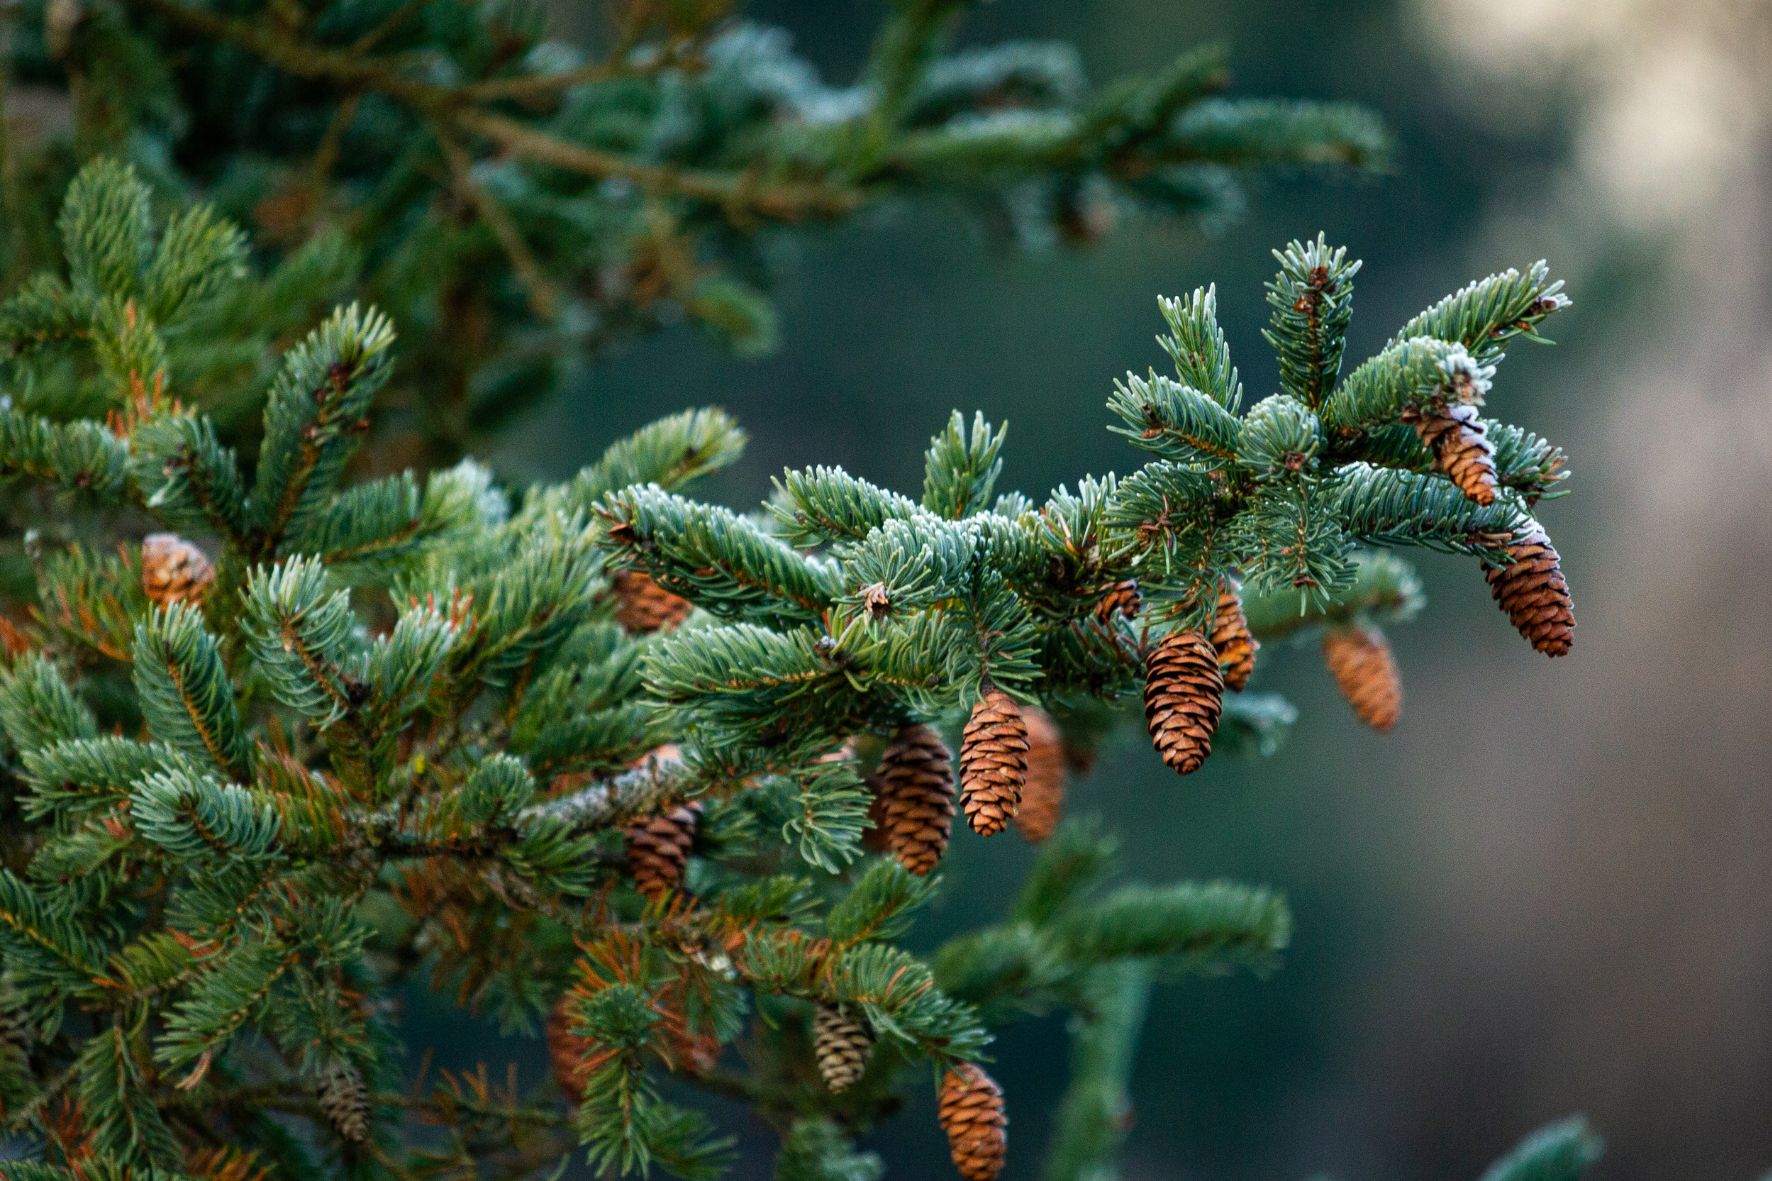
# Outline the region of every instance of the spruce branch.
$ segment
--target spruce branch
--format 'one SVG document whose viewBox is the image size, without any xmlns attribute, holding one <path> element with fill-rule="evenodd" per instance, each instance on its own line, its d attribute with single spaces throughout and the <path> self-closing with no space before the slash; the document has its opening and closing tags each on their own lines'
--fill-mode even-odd
<svg viewBox="0 0 1772 1181">
<path fill-rule="evenodd" d="M 239 714 L 237 700 L 215 638 L 205 629 L 200 614 L 182 603 L 156 610 L 136 628 L 132 654 L 133 678 L 145 720 L 157 738 L 213 763 L 224 775 L 248 779 L 252 752 Z"/>
<path fill-rule="evenodd" d="M 205 210 L 158 221 L 129 170 L 95 164 L 64 212 L 70 278 L 38 278 L 0 312 L 29 396 L 0 421 L 6 475 L 50 487 L 86 482 L 106 495 L 65 500 L 67 543 L 29 542 L 37 602 L 7 605 L 0 678 L 0 808 L 21 821 L 0 830 L 0 1093 L 13 1131 L 80 1148 L 85 1173 L 218 1170 L 239 1151 L 297 1175 L 321 1171 L 319 1143 L 396 1172 L 530 1173 L 580 1144 L 598 1169 L 715 1176 L 731 1156 L 690 1095 L 733 1098 L 782 1131 L 784 1176 L 871 1176 L 877 1164 L 847 1140 L 890 1112 L 916 1069 L 935 1067 L 957 1167 L 982 1179 L 1002 1167 L 1007 1098 L 976 1064 L 997 1027 L 1030 1013 L 1072 1016 L 1076 1066 L 1048 1167 L 1059 1177 L 1110 1167 L 1141 1006 L 1168 976 L 1272 967 L 1289 939 L 1291 915 L 1272 890 L 1221 882 L 1119 886 L 1112 840 L 1093 827 L 1017 816 L 1038 775 L 1050 802 L 1139 697 L 1159 755 L 1184 774 L 1230 752 L 1271 753 L 1297 715 L 1277 693 L 1245 693 L 1255 638 L 1324 632 L 1343 687 L 1373 727 L 1396 723 L 1395 671 L 1374 631 L 1422 609 L 1412 567 L 1361 545 L 1425 547 L 1478 558 L 1500 606 L 1539 651 L 1568 651 L 1574 616 L 1560 561 L 1531 509 L 1561 489 L 1563 453 L 1522 428 L 1470 417 L 1494 375 L 1489 319 L 1556 294 L 1540 271 L 1460 293 L 1376 357 L 1340 376 L 1352 261 L 1319 239 L 1283 252 L 1273 327 L 1285 390 L 1244 409 L 1212 288 L 1161 304 L 1175 377 L 1127 377 L 1109 407 L 1143 461 L 1126 475 L 1073 480 L 1041 499 L 1000 491 L 1005 428 L 956 414 L 928 447 L 921 488 L 900 492 L 823 465 L 785 472 L 764 512 L 749 516 L 696 499 L 691 484 L 736 458 L 744 436 L 723 411 L 692 411 L 643 427 L 567 482 L 508 491 L 480 464 L 407 474 L 356 452 L 391 366 L 389 322 L 349 304 L 288 351 L 303 319 L 265 303 L 338 278 L 336 247 L 319 247 L 262 281 L 242 271 L 238 235 Z M 1076 119 L 1081 79 L 1039 53 L 925 60 L 947 8 L 906 8 L 924 48 L 897 62 L 881 168 L 908 136 L 947 135 L 987 82 L 1029 97 L 1020 148 Z M 523 1094 L 480 1070 L 405 1092 L 390 1007 L 417 972 L 516 1031 L 545 1017 L 559 1089 Z M 1208 57 L 1118 94 L 1065 167 L 1124 172 L 1226 114 L 1195 101 L 1217 78 Z M 936 865 L 974 852 L 950 836 L 957 810 L 975 831 L 1048 837 L 1016 902 L 922 955 L 910 921 L 943 892 Z M 363 30 L 321 72 L 392 68 L 393 87 L 467 88 L 401 54 L 400 21 Z M 1422 422 L 1462 415 L 1491 442 L 1494 494 L 1483 503 Z M 1563 1128 L 1523 1146 L 1495 1176 L 1570 1176 L 1591 1153 L 1581 1132 Z M 451 101 L 522 118 L 518 81 Z M 277 25 L 251 45 L 332 44 L 335 29 Z M 401 1111 L 438 1122 L 435 1146 L 405 1140 Z M 740 44 L 708 45 L 709 70 L 732 69 Z M 139 537 L 151 517 L 199 535 Z M 167 374 L 205 395 L 174 400 Z"/>
</svg>

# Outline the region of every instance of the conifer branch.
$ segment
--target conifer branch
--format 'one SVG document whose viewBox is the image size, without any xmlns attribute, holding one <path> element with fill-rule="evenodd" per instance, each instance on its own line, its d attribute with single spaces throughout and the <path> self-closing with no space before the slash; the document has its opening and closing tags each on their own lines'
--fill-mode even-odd
<svg viewBox="0 0 1772 1181">
<path fill-rule="evenodd" d="M 91 164 L 62 206 L 63 260 L 5 303 L 0 322 L 31 403 L 0 406 L 0 470 L 21 482 L 86 488 L 54 546 L 32 542 L 36 601 L 5 602 L 0 848 L 0 1091 L 16 1127 L 97 1177 L 223 1165 L 209 1152 L 255 1152 L 295 1175 L 320 1171 L 321 1143 L 398 1174 L 467 1168 L 520 1176 L 578 1144 L 598 1170 L 716 1176 L 731 1148 L 688 1097 L 702 1091 L 742 1101 L 783 1133 L 784 1176 L 871 1176 L 877 1163 L 847 1139 L 889 1113 L 914 1075 L 933 1066 L 957 1164 L 980 1179 L 1002 1166 L 1005 1097 L 976 1065 L 997 1026 L 1033 1012 L 1075 1016 L 1075 1070 L 1048 1170 L 1076 1177 L 1110 1166 L 1139 1017 L 1148 991 L 1175 974 L 1271 969 L 1290 938 L 1291 911 L 1273 891 L 1226 882 L 1118 885 L 1112 841 L 1090 826 L 1055 823 L 1066 756 L 1080 765 L 1135 700 L 1163 760 L 1191 774 L 1213 753 L 1271 753 L 1297 714 L 1278 694 L 1249 691 L 1255 641 L 1313 628 L 1346 639 L 1419 612 L 1421 583 L 1401 558 L 1357 546 L 1414 546 L 1477 558 L 1507 616 L 1541 652 L 1568 651 L 1574 622 L 1566 579 L 1533 507 L 1562 491 L 1563 452 L 1522 428 L 1489 422 L 1494 495 L 1479 501 L 1414 423 L 1475 406 L 1495 376 L 1496 341 L 1530 332 L 1562 297 L 1543 271 L 1496 277 L 1436 305 L 1377 356 L 1341 375 L 1353 261 L 1321 238 L 1288 248 L 1270 294 L 1284 391 L 1245 408 L 1211 287 L 1161 304 L 1175 376 L 1126 377 L 1108 407 L 1140 456 L 1135 471 L 1064 484 L 1042 499 L 1001 489 L 1007 428 L 955 413 L 930 440 L 919 488 L 896 491 L 824 465 L 784 472 L 765 511 L 749 515 L 695 499 L 694 481 L 733 462 L 745 437 L 723 411 L 684 411 L 634 432 L 569 481 L 509 491 L 479 464 L 374 477 L 353 461 L 394 378 L 391 321 L 351 303 L 310 332 L 270 311 L 350 272 L 327 245 L 257 278 L 229 221 L 203 208 L 158 219 L 145 183 L 125 166 Z M 879 140 L 799 147 L 870 194 L 906 141 L 947 134 L 990 84 L 1034 102 L 1013 154 L 1056 134 L 1065 168 L 1131 174 L 1152 157 L 1308 158 L 1335 140 L 1322 114 L 1202 105 L 1222 59 L 1202 56 L 1104 98 L 1079 144 L 1080 74 L 1048 55 L 938 53 L 953 3 L 907 4 L 873 67 L 883 105 L 831 133 Z M 436 83 L 380 21 L 340 49 L 173 0 L 136 0 L 195 35 L 216 35 L 295 74 L 386 96 L 454 127 L 458 183 L 471 171 L 472 118 L 510 120 L 554 85 Z M 560 1094 L 521 1095 L 475 1071 L 427 1091 L 401 1084 L 391 1001 L 421 969 L 439 990 L 516 1028 L 546 1023 Z M 956 810 L 983 836 L 1005 830 L 1037 770 L 1047 777 L 1046 844 L 1017 901 L 924 956 L 910 949 L 915 914 L 938 896 Z M 1584 1132 L 1566 1126 L 1521 1147 L 1494 1178 L 1572 1177 L 1592 1154 Z M 405 1139 L 402 1111 L 437 1121 L 436 1147 Z M 176 398 L 166 375 L 247 392 Z M 198 543 L 139 534 L 147 517 L 199 534 Z M 1361 715 L 1377 728 L 1395 724 L 1395 693 Z M 21 1058 L 5 1039 L 18 1023 L 35 1039 Z"/>
</svg>

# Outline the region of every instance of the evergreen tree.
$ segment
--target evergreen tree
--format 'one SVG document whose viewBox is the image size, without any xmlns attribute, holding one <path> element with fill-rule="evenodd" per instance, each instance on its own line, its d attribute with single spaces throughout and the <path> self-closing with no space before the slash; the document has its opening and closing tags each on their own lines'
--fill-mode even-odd
<svg viewBox="0 0 1772 1181">
<path fill-rule="evenodd" d="M 762 510 L 747 515 L 691 498 L 693 482 L 737 457 L 745 437 L 721 410 L 688 410 L 641 429 L 566 482 L 514 489 L 459 453 L 595 345 L 686 313 L 751 344 L 767 318 L 752 268 L 764 229 L 919 192 L 964 192 L 1060 230 L 1090 229 L 1100 202 L 1192 211 L 1227 194 L 1225 167 L 1372 156 L 1380 136 L 1357 111 L 1212 98 L 1223 64 L 1210 54 L 1089 94 L 1066 53 L 1023 46 L 949 55 L 943 44 L 963 2 L 897 4 L 857 85 L 825 87 L 772 34 L 716 21 L 721 4 L 627 4 L 606 59 L 585 61 L 543 41 L 517 8 L 468 4 L 51 4 L 12 15 L 14 86 L 65 86 L 71 130 L 6 147 L 10 296 L 0 306 L 3 509 L 24 540 L 0 601 L 0 1154 L 1 1178 L 547 1175 L 576 1152 L 600 1172 L 716 1176 L 732 1153 L 695 1094 L 736 1097 L 779 1133 L 781 1178 L 878 1177 L 881 1162 L 856 1142 L 915 1086 L 933 1084 L 957 1171 L 981 1179 L 1001 1169 L 1016 1101 L 987 1074 L 990 1031 L 1033 1011 L 1073 1014 L 1073 1074 L 1043 1167 L 1053 1179 L 1111 1176 L 1134 1044 L 1150 989 L 1176 974 L 1273 967 L 1291 930 L 1284 899 L 1256 885 L 1115 882 L 1112 836 L 1061 813 L 1064 775 L 1140 697 L 1156 751 L 1181 772 L 1222 751 L 1269 752 L 1294 714 L 1273 692 L 1246 692 L 1260 641 L 1299 631 L 1372 638 L 1422 605 L 1403 545 L 1463 556 L 1535 648 L 1567 652 L 1574 622 L 1567 587 L 1535 506 L 1563 491 L 1562 451 L 1482 412 L 1503 348 L 1566 303 L 1542 265 L 1485 278 L 1421 313 L 1378 355 L 1341 373 L 1356 263 L 1321 240 L 1287 246 L 1269 293 L 1284 391 L 1246 408 L 1208 289 L 1160 304 L 1175 374 L 1127 374 L 1109 404 L 1143 466 L 1035 499 L 997 489 L 1004 427 L 957 414 L 931 440 L 922 489 L 898 493 L 824 466 L 784 473 Z M 916 911 L 934 896 L 955 815 L 993 836 L 1037 800 L 1040 859 L 1003 911 L 925 956 L 905 946 Z M 500 1069 L 422 1078 L 392 1001 L 417 979 L 470 1011 L 547 1041 L 555 1078 L 512 1080 Z M 1596 1149 L 1574 1122 L 1544 1130 L 1494 1167 L 1488 1181 L 1575 1178 Z"/>
</svg>

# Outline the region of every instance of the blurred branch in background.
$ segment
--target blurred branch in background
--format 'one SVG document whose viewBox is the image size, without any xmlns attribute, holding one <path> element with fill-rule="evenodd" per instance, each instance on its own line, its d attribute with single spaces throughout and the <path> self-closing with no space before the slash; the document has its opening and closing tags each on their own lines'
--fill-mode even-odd
<svg viewBox="0 0 1772 1181">
<path fill-rule="evenodd" d="M 776 334 L 768 252 L 785 228 L 831 223 L 872 204 L 955 195 L 1029 240 L 1093 241 L 1129 214 L 1210 221 L 1239 207 L 1238 173 L 1278 165 L 1381 166 L 1388 140 L 1373 114 L 1348 105 L 1223 98 L 1230 79 L 1223 49 L 1187 50 L 1166 67 L 1092 90 L 1069 46 L 1013 42 L 956 52 L 949 42 L 971 2 L 905 0 L 884 16 L 857 82 L 833 86 L 791 50 L 786 32 L 736 20 L 729 4 L 617 3 L 589 53 L 550 37 L 536 9 L 467 3 L 336 2 L 305 6 L 188 0 L 41 0 L 9 9 L 14 106 L 6 147 L 6 268 L 15 280 L 50 261 L 53 242 L 43 215 L 80 160 L 99 150 L 131 158 L 165 198 L 199 195 L 260 232 L 259 266 L 295 265 L 375 300 L 401 323 L 410 363 L 384 397 L 403 444 L 383 453 L 393 465 L 448 463 L 558 390 L 566 373 L 618 342 L 688 319 L 747 354 L 769 349 Z M 244 418 L 242 395 L 265 377 L 244 362 L 232 371 L 189 375 L 187 393 L 227 423 Z"/>
</svg>

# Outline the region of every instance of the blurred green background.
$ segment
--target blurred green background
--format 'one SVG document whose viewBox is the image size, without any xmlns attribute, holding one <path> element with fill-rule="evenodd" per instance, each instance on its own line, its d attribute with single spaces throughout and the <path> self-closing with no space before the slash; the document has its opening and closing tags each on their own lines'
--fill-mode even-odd
<svg viewBox="0 0 1772 1181">
<path fill-rule="evenodd" d="M 1357 727 L 1310 648 L 1265 650 L 1257 681 L 1295 696 L 1304 715 L 1288 749 L 1267 763 L 1216 762 L 1185 783 L 1166 773 L 1131 729 L 1072 799 L 1122 832 L 1129 877 L 1230 875 L 1282 886 L 1299 919 L 1294 948 L 1276 978 L 1196 981 L 1158 989 L 1138 1066 L 1129 1178 L 1464 1178 L 1539 1121 L 1585 1110 L 1610 1143 L 1599 1179 L 1754 1178 L 1772 1165 L 1772 761 L 1766 754 L 1772 644 L 1772 345 L 1765 332 L 1772 306 L 1772 6 L 1758 0 L 997 0 L 964 27 L 963 41 L 1053 37 L 1078 44 L 1094 78 L 1161 64 L 1182 46 L 1220 38 L 1233 45 L 1237 93 L 1360 99 L 1381 111 L 1400 137 L 1394 174 L 1361 181 L 1285 177 L 1260 187 L 1245 217 L 1212 236 L 1135 223 L 1092 250 L 1027 257 L 997 248 L 958 207 L 899 210 L 795 243 L 783 279 L 784 345 L 764 362 L 738 363 L 692 331 L 665 333 L 586 374 L 572 397 L 530 421 L 497 459 L 514 474 L 555 477 L 579 467 L 617 435 L 671 408 L 717 402 L 738 414 L 755 436 L 747 460 L 711 491 L 734 504 L 754 505 L 783 466 L 832 461 L 889 486 L 915 487 L 925 442 L 953 406 L 1011 422 L 1005 485 L 1033 492 L 1135 461 L 1105 426 L 1103 403 L 1116 374 L 1158 363 L 1156 297 L 1212 281 L 1251 396 L 1271 392 L 1275 366 L 1259 337 L 1270 248 L 1321 229 L 1363 258 L 1350 358 L 1367 355 L 1408 315 L 1472 277 L 1547 256 L 1577 302 L 1551 325 L 1559 347 L 1515 349 L 1492 396 L 1504 417 L 1551 436 L 1574 455 L 1575 495 L 1544 507 L 1577 596 L 1578 643 L 1571 659 L 1548 663 L 1519 642 L 1468 561 L 1424 557 L 1431 610 L 1393 636 L 1408 690 L 1404 724 L 1386 739 Z M 1061 1080 L 1058 1028 L 1030 1020 L 997 1046 L 1013 1121 L 1009 1178 L 1032 1177 Z M 958 835 L 944 908 L 925 922 L 929 938 L 999 911 L 1030 859 L 1024 846 Z M 879 0 L 771 0 L 746 12 L 785 26 L 832 77 L 852 75 Z M 945 1150 L 930 1121 L 913 1111 L 874 1141 L 900 1176 L 944 1175 Z"/>
</svg>

